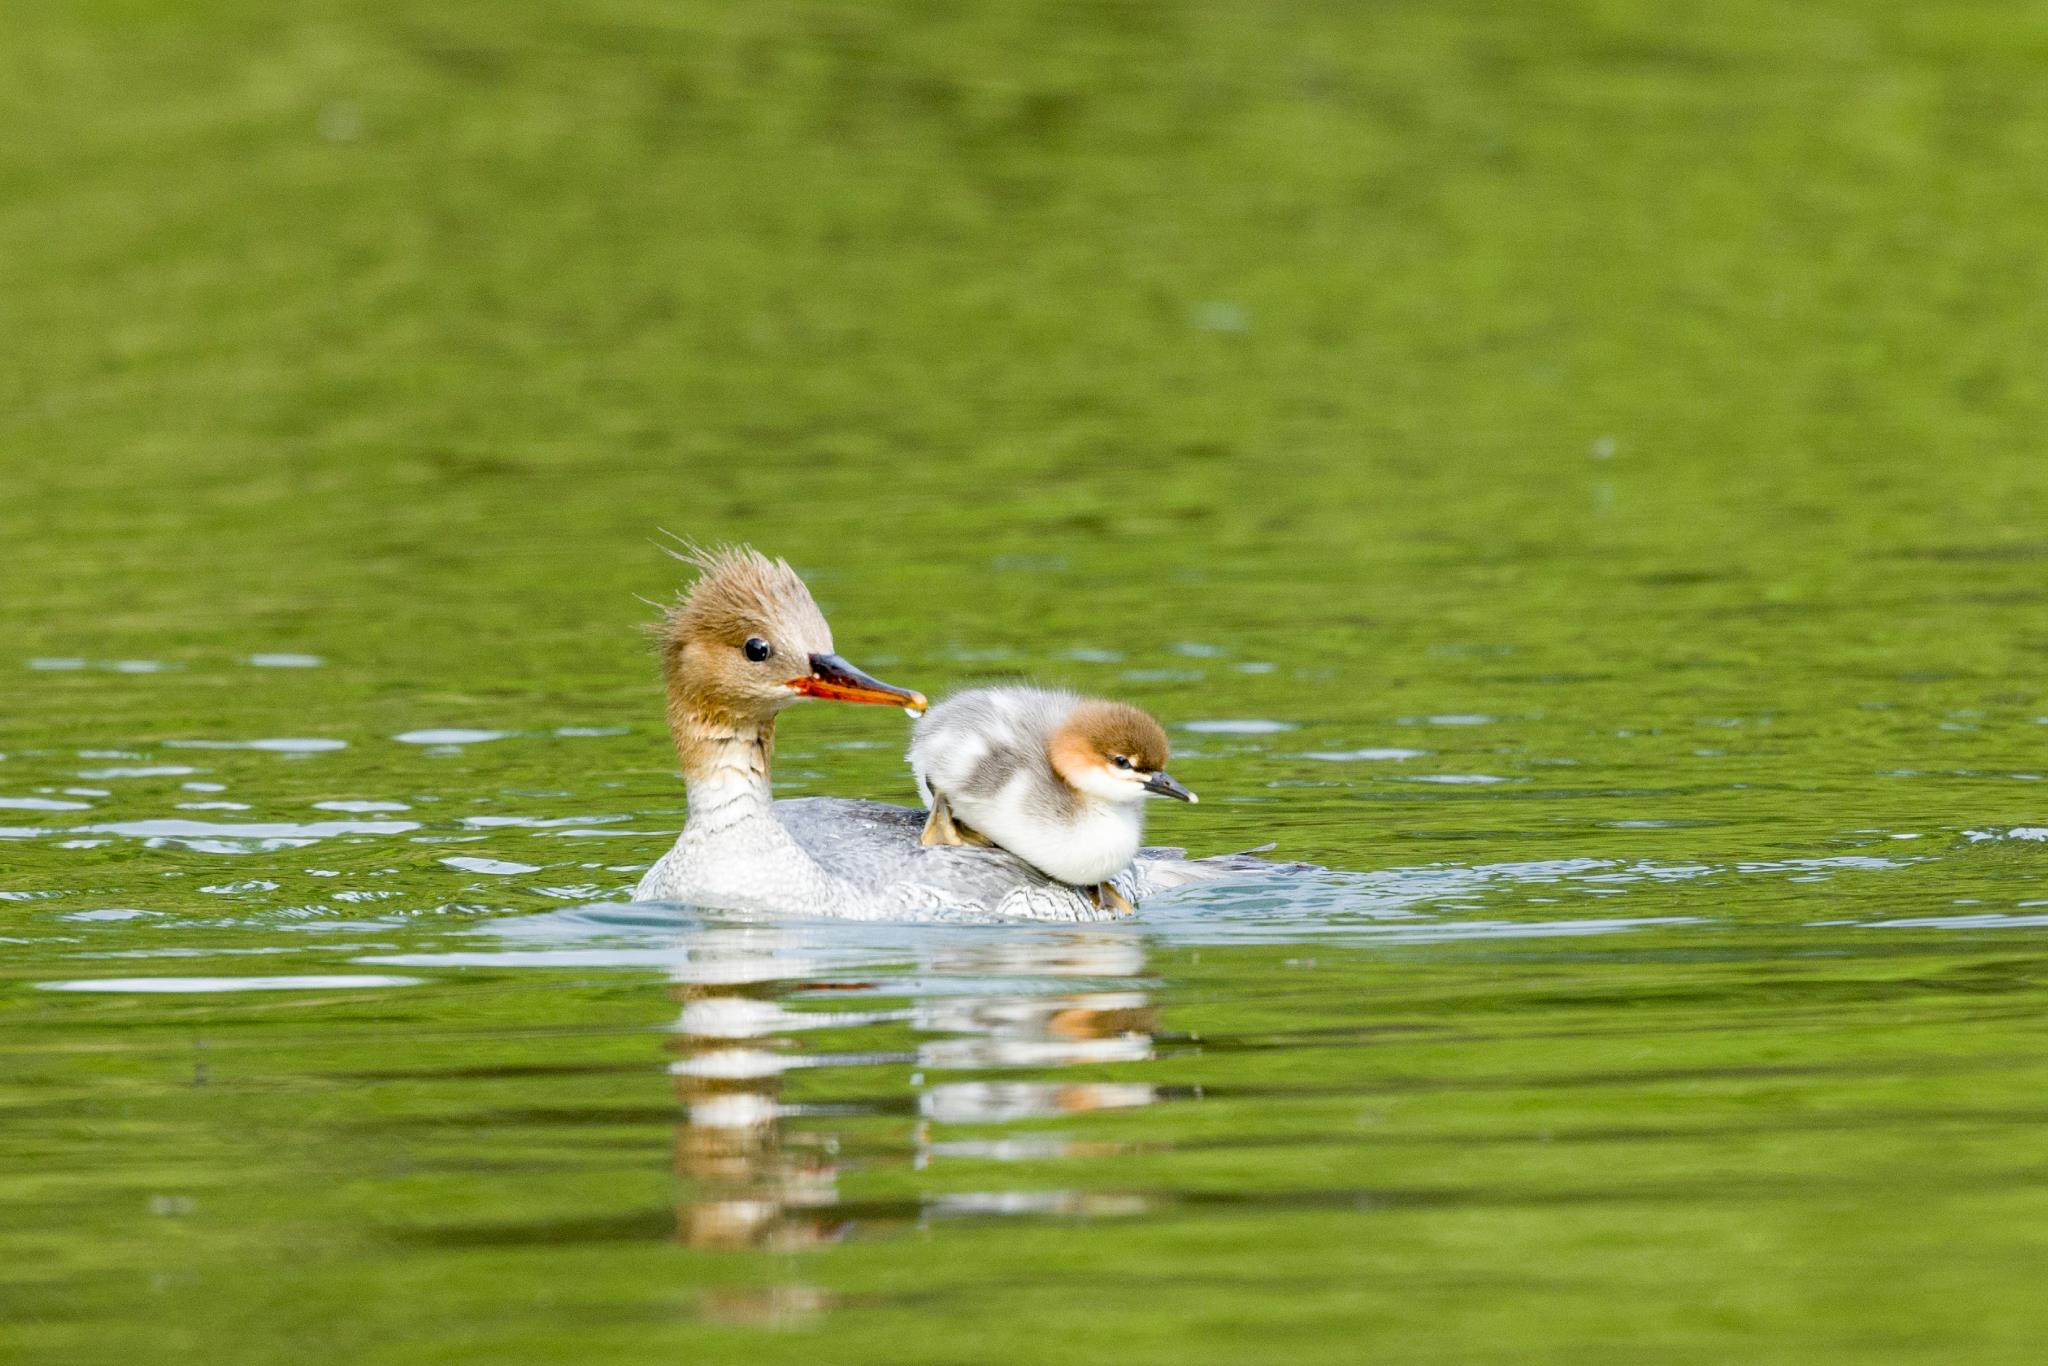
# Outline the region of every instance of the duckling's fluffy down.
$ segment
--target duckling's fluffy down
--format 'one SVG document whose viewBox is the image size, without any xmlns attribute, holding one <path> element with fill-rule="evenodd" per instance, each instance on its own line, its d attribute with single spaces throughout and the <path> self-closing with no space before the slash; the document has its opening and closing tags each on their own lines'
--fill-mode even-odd
<svg viewBox="0 0 2048 1366">
<path fill-rule="evenodd" d="M 1055 738 L 1080 708 L 1103 706 L 1070 692 L 1026 687 L 976 689 L 942 701 L 916 724 L 908 756 L 927 808 L 941 795 L 958 821 L 1045 874 L 1070 885 L 1087 886 L 1106 881 L 1129 865 L 1143 840 L 1142 794 L 1134 785 L 1130 802 L 1103 801 L 1077 790 L 1056 770 L 1052 755 Z"/>
</svg>

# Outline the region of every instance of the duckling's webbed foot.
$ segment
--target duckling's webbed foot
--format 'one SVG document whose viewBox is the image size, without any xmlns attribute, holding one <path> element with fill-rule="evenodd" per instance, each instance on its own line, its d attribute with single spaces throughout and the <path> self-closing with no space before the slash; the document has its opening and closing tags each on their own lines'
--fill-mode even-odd
<svg viewBox="0 0 2048 1366">
<path fill-rule="evenodd" d="M 1100 909 L 1111 910 L 1120 915 L 1134 915 L 1136 908 L 1112 883 L 1106 881 L 1095 885 L 1089 889 L 1095 905 Z"/>
<path fill-rule="evenodd" d="M 959 827 L 952 817 L 949 805 L 944 795 L 934 790 L 931 794 L 929 815 L 921 833 L 920 842 L 922 846 L 956 846 L 964 843 Z"/>
<path fill-rule="evenodd" d="M 934 790 L 931 795 L 931 809 L 920 839 L 923 846 L 952 846 L 973 845 L 992 848 L 992 842 L 971 828 L 961 823 L 953 816 L 949 803 L 943 794 Z"/>
</svg>

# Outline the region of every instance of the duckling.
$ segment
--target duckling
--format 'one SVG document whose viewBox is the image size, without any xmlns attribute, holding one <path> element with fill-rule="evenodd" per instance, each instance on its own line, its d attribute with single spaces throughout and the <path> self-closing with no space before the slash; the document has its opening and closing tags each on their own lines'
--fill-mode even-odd
<svg viewBox="0 0 2048 1366">
<path fill-rule="evenodd" d="M 1170 748 L 1164 730 L 1149 714 L 1128 704 L 1033 687 L 1006 686 L 969 690 L 935 705 L 916 727 L 907 756 L 929 814 L 922 836 L 924 845 L 984 844 L 998 846 L 1057 881 L 1087 890 L 1097 906 L 1128 913 L 1133 908 L 1109 880 L 1132 862 L 1143 839 L 1143 799 L 1153 794 L 1195 803 L 1197 796 L 1165 772 Z"/>
</svg>

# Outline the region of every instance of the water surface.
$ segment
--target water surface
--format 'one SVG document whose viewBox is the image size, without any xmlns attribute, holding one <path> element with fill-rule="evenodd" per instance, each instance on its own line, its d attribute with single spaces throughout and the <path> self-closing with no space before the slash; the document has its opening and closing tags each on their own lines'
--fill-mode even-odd
<svg viewBox="0 0 2048 1366">
<path fill-rule="evenodd" d="M 492 9 L 371 2 L 307 11 L 49 6 L 0 15 L 0 684 L 0 1309 L 10 1349 L 39 1361 L 2031 1361 L 2038 1356 L 2048 1181 L 2038 1139 L 2048 1087 L 2048 460 L 2042 460 L 2044 41 L 2038 12 L 1965 6 L 1623 7 L 722 6 Z M 1164 718 L 1199 807 L 1155 810 L 1154 835 L 1205 852 L 1267 843 L 1324 871 L 1260 887 L 1189 891 L 1106 927 L 847 926 L 626 905 L 684 815 L 641 624 L 678 583 L 656 528 L 753 539 L 807 573 L 849 659 L 927 693 L 1018 674 L 1130 698 Z M 790 714 L 776 750 L 782 791 L 909 798 L 900 714 L 817 705 Z"/>
</svg>

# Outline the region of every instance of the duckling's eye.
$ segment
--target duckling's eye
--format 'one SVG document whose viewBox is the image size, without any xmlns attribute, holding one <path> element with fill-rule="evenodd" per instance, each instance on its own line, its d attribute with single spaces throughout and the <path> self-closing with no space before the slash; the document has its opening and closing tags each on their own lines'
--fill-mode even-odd
<svg viewBox="0 0 2048 1366">
<path fill-rule="evenodd" d="M 757 636 L 749 638 L 744 644 L 743 651 L 747 659 L 753 662 L 764 662 L 772 656 L 773 648 L 769 642 Z"/>
<path fill-rule="evenodd" d="M 1119 769 L 1129 771 L 1132 767 L 1132 763 L 1128 757 L 1121 755 L 1115 755 L 1112 759 L 1113 764 Z"/>
</svg>

